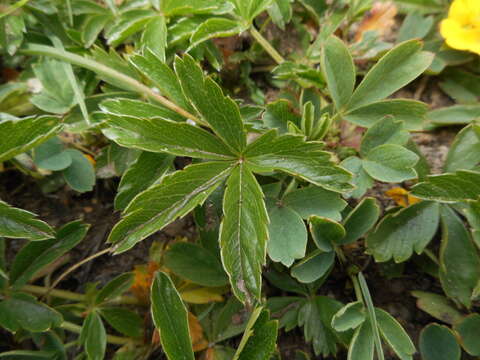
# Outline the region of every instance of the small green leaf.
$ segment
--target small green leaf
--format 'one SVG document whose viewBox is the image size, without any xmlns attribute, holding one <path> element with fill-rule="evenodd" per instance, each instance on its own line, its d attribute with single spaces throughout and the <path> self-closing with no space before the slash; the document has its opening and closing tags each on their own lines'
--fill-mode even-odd
<svg viewBox="0 0 480 360">
<path fill-rule="evenodd" d="M 410 258 L 414 251 L 418 254 L 422 253 L 437 231 L 439 220 L 439 204 L 434 202 L 427 202 L 423 201 L 402 209 L 396 213 L 385 216 L 374 231 L 368 235 L 366 239 L 367 251 L 374 256 L 377 262 L 384 262 L 393 258 L 396 263 L 405 261 Z"/>
<path fill-rule="evenodd" d="M 413 168 L 420 158 L 415 153 L 401 146 L 392 144 L 385 144 L 376 147 L 369 151 L 362 163 L 363 167 L 368 174 L 379 181 L 388 182 L 400 182 L 416 178 L 417 174 Z"/>
<path fill-rule="evenodd" d="M 441 202 L 458 202 L 472 200 L 477 200 L 480 196 L 480 173 L 472 171 L 456 171 L 458 172 L 428 176 L 427 180 L 414 186 L 411 192 L 411 194 L 417 197 L 428 200 L 433 200 Z"/>
<path fill-rule="evenodd" d="M 380 214 L 380 209 L 376 200 L 369 197 L 362 200 L 348 215 L 344 221 L 343 225 L 347 234 L 337 243 L 343 245 L 353 243 L 359 239 L 374 226 L 378 219 Z"/>
<path fill-rule="evenodd" d="M 32 296 L 22 293 L 14 293 L 8 298 L 0 302 L 0 325 L 11 332 L 16 332 L 21 329 L 33 332 L 43 332 L 55 327 L 59 327 L 63 320 L 63 319 L 61 314 L 44 304 L 39 302 Z"/>
<path fill-rule="evenodd" d="M 417 101 L 406 99 L 387 99 L 374 102 L 370 104 L 363 105 L 353 110 L 346 112 L 343 116 L 344 119 L 355 124 L 368 128 L 386 116 L 391 116 L 396 120 L 404 122 L 406 130 L 422 130 L 428 109 L 428 106 L 424 103 Z"/>
<path fill-rule="evenodd" d="M 412 295 L 417 298 L 417 307 L 430 315 L 435 318 L 441 321 L 452 325 L 459 322 L 463 319 L 464 315 L 458 311 L 452 302 L 451 302 L 444 296 L 432 293 L 421 291 L 413 291 Z"/>
<path fill-rule="evenodd" d="M 0 200 L 0 237 L 13 238 L 25 238 L 34 241 L 49 239 L 54 237 L 52 228 L 45 222 L 35 219 L 36 215 L 30 212 L 9 206 L 8 204 Z"/>
<path fill-rule="evenodd" d="M 365 321 L 356 329 L 350 344 L 348 352 L 348 360 L 373 360 L 374 352 L 374 338 L 372 328 L 370 321 Z"/>
<path fill-rule="evenodd" d="M 417 40 L 409 40 L 398 45 L 388 52 L 371 68 L 353 94 L 348 105 L 348 109 L 355 109 L 367 104 L 382 100 L 396 91 L 409 83 L 423 73 L 430 65 L 435 54 L 422 51 L 422 42 Z"/>
<path fill-rule="evenodd" d="M 397 42 L 401 42 L 412 39 L 422 39 L 428 34 L 432 27 L 434 23 L 434 16 L 424 16 L 418 12 L 413 11 L 408 13 L 401 26 L 398 33 Z"/>
<path fill-rule="evenodd" d="M 54 261 L 66 253 L 78 244 L 85 236 L 88 230 L 89 226 L 78 221 L 67 224 L 58 230 L 55 238 L 44 241 L 27 243 L 17 254 L 12 265 L 10 273 L 10 283 L 17 289 L 28 283 L 30 279 L 35 273 Z"/>
<path fill-rule="evenodd" d="M 268 255 L 273 261 L 280 262 L 289 268 L 296 259 L 304 258 L 305 254 L 308 237 L 305 225 L 300 215 L 287 206 L 276 206 L 276 204 L 271 204 L 268 208 L 268 216 L 270 220 L 269 229 L 269 240 L 267 246 Z"/>
<path fill-rule="evenodd" d="M 95 298 L 95 304 L 100 304 L 106 302 L 115 298 L 119 296 L 123 293 L 130 289 L 134 282 L 134 273 L 123 273 L 110 281 L 98 292 Z"/>
<path fill-rule="evenodd" d="M 280 29 L 285 30 L 285 25 L 289 23 L 291 20 L 293 13 L 292 5 L 291 4 L 292 0 L 274 0 L 268 9 L 267 9 L 270 16 L 275 25 L 277 25 Z"/>
<path fill-rule="evenodd" d="M 204 286 L 222 286 L 228 284 L 228 278 L 223 269 L 221 263 L 214 254 L 196 244 L 183 242 L 172 244 L 164 255 L 164 260 L 165 266 L 175 274 L 194 283 Z"/>
<path fill-rule="evenodd" d="M 91 311 L 86 318 L 83 324 L 79 340 L 84 347 L 85 352 L 87 356 L 88 360 L 100 360 L 104 359 L 106 348 L 106 332 L 104 326 L 100 317 L 96 311 Z"/>
<path fill-rule="evenodd" d="M 119 184 L 114 204 L 116 210 L 121 210 L 125 209 L 134 197 L 157 182 L 165 175 L 172 165 L 174 157 L 168 154 L 158 153 L 154 153 L 143 151 L 137 159 L 124 173 Z"/>
<path fill-rule="evenodd" d="M 234 156 L 227 146 L 219 139 L 209 132 L 198 127 L 187 123 L 181 123 L 159 118 L 151 119 L 145 119 L 125 116 L 109 115 L 107 122 L 108 128 L 103 130 L 104 135 L 122 146 L 135 148 L 152 152 L 166 152 L 174 155 L 216 160 L 226 160 L 234 158 Z"/>
<path fill-rule="evenodd" d="M 465 317 L 462 321 L 454 326 L 455 331 L 459 334 L 460 338 L 460 343 L 467 353 L 473 356 L 480 356 L 480 344 L 478 341 L 478 334 L 480 334 L 480 314 L 476 313 Z"/>
<path fill-rule="evenodd" d="M 480 118 L 480 105 L 454 105 L 446 107 L 433 110 L 428 112 L 427 115 L 428 120 L 434 124 L 434 125 L 441 126 L 468 124 L 479 118 Z"/>
<path fill-rule="evenodd" d="M 295 111 L 292 106 L 291 102 L 285 99 L 279 99 L 268 104 L 266 107 L 262 117 L 263 122 L 267 128 L 272 129 L 274 128 L 278 130 L 279 134 L 283 134 L 288 132 L 288 124 L 292 123 L 298 126 L 300 125 L 301 118 Z"/>
<path fill-rule="evenodd" d="M 178 121 L 184 121 L 184 118 L 171 110 L 168 109 L 157 104 L 148 103 L 144 101 L 122 98 L 115 98 L 106 100 L 101 103 L 100 107 L 105 113 L 109 113 L 118 116 L 126 116 L 151 119 L 160 118 Z"/>
<path fill-rule="evenodd" d="M 108 44 L 113 47 L 115 47 L 123 42 L 127 38 L 132 35 L 140 31 L 152 18 L 156 14 L 152 10 L 142 9 L 133 9 L 125 12 L 115 19 L 117 22 L 106 31 L 105 36 L 108 40 Z"/>
<path fill-rule="evenodd" d="M 145 52 L 145 50 L 148 49 L 154 54 L 163 62 L 165 62 L 165 51 L 167 47 L 167 29 L 165 16 L 161 15 L 156 16 L 147 23 L 143 32 L 140 43 Z"/>
<path fill-rule="evenodd" d="M 271 4 L 272 0 L 231 0 L 235 7 L 235 13 L 247 24 L 251 24 L 254 18 L 267 9 L 270 4 Z"/>
<path fill-rule="evenodd" d="M 447 296 L 456 300 L 470 309 L 472 293 L 480 276 L 480 257 L 470 235 L 461 219 L 455 213 L 453 210 L 446 206 L 442 206 L 441 216 L 442 232 L 442 239 L 439 258 L 440 264 L 440 280 L 443 288 Z"/>
<path fill-rule="evenodd" d="M 374 184 L 374 180 L 364 169 L 362 165 L 363 163 L 361 159 L 355 156 L 350 156 L 342 161 L 340 164 L 342 167 L 349 171 L 353 174 L 352 184 L 356 187 L 354 190 L 347 193 L 347 195 L 357 199 L 362 197 L 368 189 L 370 189 Z"/>
<path fill-rule="evenodd" d="M 228 274 L 234 294 L 242 302 L 252 302 L 253 298 L 260 299 L 261 291 L 261 267 L 265 264 L 266 250 L 268 235 L 268 216 L 264 201 L 262 190 L 255 177 L 250 170 L 244 163 L 240 163 L 233 170 L 228 180 L 223 200 L 223 209 L 224 217 L 220 227 L 220 243 L 223 266 Z"/>
<path fill-rule="evenodd" d="M 159 330 L 162 347 L 169 360 L 194 360 L 194 357 L 188 324 L 187 311 L 183 303 L 179 294 L 168 275 L 162 272 L 158 272 L 155 277 L 151 291 L 152 315 L 155 325 Z"/>
<path fill-rule="evenodd" d="M 279 170 L 301 178 L 322 188 L 336 192 L 343 192 L 347 190 L 351 190 L 352 186 L 349 182 L 351 178 L 351 174 L 347 171 L 335 165 L 331 160 L 331 154 L 322 150 L 323 144 L 319 142 L 305 142 L 302 136 L 290 135 L 277 136 L 275 129 L 266 133 L 249 145 L 245 155 L 251 164 L 255 167 L 255 171 L 261 171 L 270 172 L 273 170 Z"/>
<path fill-rule="evenodd" d="M 334 245 L 338 244 L 345 235 L 345 231 L 344 227 L 340 224 L 330 219 L 322 217 L 317 216 L 313 216 L 309 218 L 309 225 L 311 234 L 314 241 L 318 248 L 324 251 L 331 251 L 334 249 Z"/>
<path fill-rule="evenodd" d="M 50 116 L 41 116 L 39 117 L 28 117 L 18 120 L 9 120 L 0 122 L 0 134 L 8 134 L 8 136 L 3 136 L 2 140 L 0 143 L 0 162 L 8 160 L 19 154 L 25 152 L 47 140 L 60 131 L 62 126 L 59 122 L 58 118 Z"/>
<path fill-rule="evenodd" d="M 289 207 L 300 215 L 305 220 L 313 215 L 325 217 L 337 221 L 341 220 L 341 211 L 345 208 L 347 204 L 338 193 L 326 190 L 320 187 L 314 186 L 309 186 L 294 190 L 285 195 L 282 200 L 282 204 Z"/>
<path fill-rule="evenodd" d="M 239 23 L 238 21 L 232 20 L 225 18 L 221 18 L 213 17 L 208 19 L 200 25 L 192 35 L 190 39 L 190 49 L 205 41 L 209 39 L 215 38 L 228 37 L 241 33 L 244 29 Z"/>
<path fill-rule="evenodd" d="M 362 139 L 360 150 L 360 155 L 365 156 L 376 147 L 385 144 L 393 144 L 403 146 L 408 142 L 409 136 L 408 131 L 404 130 L 402 122 L 398 121 L 391 117 L 386 117 L 376 122 L 367 130 Z"/>
<path fill-rule="evenodd" d="M 69 167 L 62 171 L 64 179 L 71 188 L 79 192 L 87 192 L 92 190 L 95 184 L 96 179 L 94 170 L 92 165 L 85 155 L 81 152 L 75 149 L 68 149 L 66 151 L 72 160 L 72 162 Z"/>
<path fill-rule="evenodd" d="M 89 17 L 85 22 L 81 34 L 81 38 L 85 48 L 90 48 L 94 43 L 97 39 L 100 33 L 108 23 L 112 19 L 104 14 L 96 14 L 98 15 L 93 15 Z"/>
<path fill-rule="evenodd" d="M 244 150 L 246 146 L 246 135 L 238 105 L 230 98 L 225 96 L 221 88 L 210 77 L 204 77 L 202 70 L 192 57 L 185 55 L 181 60 L 178 56 L 175 60 L 175 69 L 181 83 L 184 92 L 198 112 L 202 115 L 203 119 L 210 125 L 213 131 L 231 147 L 234 151 L 239 152 Z"/>
<path fill-rule="evenodd" d="M 419 344 L 420 350 L 423 360 L 460 360 L 461 356 L 461 350 L 452 331 L 447 327 L 432 323 L 427 326 L 421 331 Z"/>
<path fill-rule="evenodd" d="M 334 263 L 335 258 L 335 254 L 333 251 L 329 252 L 323 252 L 320 250 L 315 250 L 291 268 L 291 275 L 296 278 L 299 282 L 304 283 L 311 283 L 317 280 L 325 275 L 332 267 Z"/>
<path fill-rule="evenodd" d="M 325 41 L 321 59 L 322 69 L 325 74 L 329 92 L 338 111 L 341 111 L 343 108 L 349 101 L 354 89 L 356 77 L 355 68 L 352 57 L 347 47 L 343 41 L 334 36 L 331 36 Z"/>
<path fill-rule="evenodd" d="M 384 339 L 399 357 L 400 359 L 409 358 L 416 352 L 415 346 L 406 332 L 396 319 L 392 317 L 389 313 L 376 307 L 375 312 L 379 329 L 383 339 Z"/>
<path fill-rule="evenodd" d="M 444 172 L 453 172 L 459 170 L 472 170 L 480 164 L 480 159 L 478 155 L 480 152 L 480 140 L 474 130 L 473 126 L 467 126 L 457 134 L 448 152 L 444 167 Z"/>
<path fill-rule="evenodd" d="M 364 322 L 366 318 L 366 314 L 363 303 L 361 301 L 357 301 L 348 304 L 343 307 L 336 313 L 332 319 L 332 327 L 337 331 L 341 332 L 346 331 L 350 329 L 355 329 L 359 326 Z"/>
<path fill-rule="evenodd" d="M 72 164 L 72 160 L 68 152 L 64 151 L 62 143 L 58 137 L 54 137 L 41 144 L 33 149 L 33 158 L 35 165 L 40 168 L 53 171 L 57 171 L 62 170 L 66 168 Z"/>
<path fill-rule="evenodd" d="M 148 236 L 161 229 L 179 217 L 184 216 L 196 206 L 204 202 L 211 193 L 231 172 L 231 164 L 227 162 L 207 162 L 188 166 L 184 169 L 164 177 L 161 182 L 155 185 L 138 195 L 134 199 L 125 210 L 123 219 L 115 226 L 109 236 L 108 242 L 116 244 L 116 253 L 126 251 Z"/>
<path fill-rule="evenodd" d="M 127 336 L 135 338 L 141 338 L 143 331 L 143 326 L 144 326 L 142 318 L 136 313 L 130 310 L 124 308 L 118 307 L 102 307 L 99 311 L 100 315 L 117 331 Z"/>
</svg>

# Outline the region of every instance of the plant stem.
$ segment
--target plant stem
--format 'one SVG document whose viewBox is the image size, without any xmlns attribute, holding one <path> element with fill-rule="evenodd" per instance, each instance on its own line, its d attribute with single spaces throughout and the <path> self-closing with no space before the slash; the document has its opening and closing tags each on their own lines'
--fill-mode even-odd
<svg viewBox="0 0 480 360">
<path fill-rule="evenodd" d="M 75 264 L 69 268 L 58 277 L 53 283 L 44 295 L 45 296 L 47 296 L 50 292 L 52 290 L 68 275 L 75 270 L 84 264 L 90 261 L 111 251 L 113 247 L 109 247 L 109 248 L 104 249 L 88 257 Z"/>
<path fill-rule="evenodd" d="M 108 343 L 113 344 L 119 345 L 123 345 L 131 343 L 141 343 L 137 340 L 125 337 L 121 337 L 112 335 L 107 335 L 106 339 Z M 62 328 L 69 331 L 79 334 L 81 333 L 81 331 L 82 327 L 73 323 L 67 322 L 69 321 L 64 321 L 61 325 Z"/>
<path fill-rule="evenodd" d="M 263 48 L 275 61 L 278 65 L 284 62 L 285 60 L 269 42 L 261 34 L 261 33 L 252 26 L 251 26 L 249 31 L 252 36 Z"/>
<path fill-rule="evenodd" d="M 65 290 L 56 289 L 52 289 L 48 287 L 45 287 L 33 285 L 25 285 L 21 290 L 34 294 L 39 295 L 46 295 L 47 293 L 52 296 L 55 297 L 68 300 L 80 302 L 85 300 L 86 298 L 84 294 L 69 291 Z M 141 305 L 142 303 L 138 301 L 136 297 L 130 296 L 120 296 L 107 302 L 110 304 L 135 305 Z"/>
<path fill-rule="evenodd" d="M 12 13 L 16 10 L 22 7 L 27 4 L 30 0 L 21 0 L 16 3 L 12 5 L 8 8 L 1 14 L 0 15 L 0 19 Z"/>
<path fill-rule="evenodd" d="M 154 91 L 149 87 L 130 77 L 96 61 L 59 49 L 49 46 L 34 44 L 29 44 L 20 52 L 30 55 L 40 55 L 53 57 L 87 69 L 104 76 L 115 79 L 120 82 L 122 82 L 127 89 L 133 90 L 138 92 L 146 97 L 151 99 L 159 103 L 182 116 L 196 122 L 200 125 L 208 127 L 208 124 Z"/>
</svg>

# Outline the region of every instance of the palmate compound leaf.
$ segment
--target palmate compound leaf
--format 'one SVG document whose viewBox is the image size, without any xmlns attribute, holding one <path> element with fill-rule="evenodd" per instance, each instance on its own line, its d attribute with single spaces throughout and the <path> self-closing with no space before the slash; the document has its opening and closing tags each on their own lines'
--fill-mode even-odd
<svg viewBox="0 0 480 360">
<path fill-rule="evenodd" d="M 148 236 L 161 229 L 179 217 L 184 216 L 196 206 L 204 202 L 215 188 L 228 177 L 232 170 L 232 162 L 209 162 L 192 165 L 163 178 L 160 183 L 151 187 L 137 196 L 124 211 L 124 217 L 113 229 L 109 237 L 109 242 L 114 243 L 116 247 L 115 253 L 124 252 Z"/>
<path fill-rule="evenodd" d="M 36 146 L 45 141 L 60 131 L 62 126 L 59 122 L 59 118 L 48 116 L 41 116 L 39 117 L 29 117 L 18 120 L 9 120 L 0 122 L 0 134 L 8 134 L 8 136 L 3 136 L 0 145 L 0 162 L 5 161 Z"/>
<path fill-rule="evenodd" d="M 110 114 L 107 121 L 108 127 L 102 131 L 106 136 L 120 145 L 126 147 L 139 149 L 152 152 L 167 152 L 179 156 L 186 156 L 196 158 L 219 160 L 224 160 L 233 159 L 234 156 L 226 145 L 214 135 L 198 127 L 185 123 L 181 123 L 161 118 L 149 119 L 125 116 L 121 116 Z"/>
<path fill-rule="evenodd" d="M 279 170 L 301 178 L 313 184 L 335 192 L 344 192 L 354 189 L 350 182 L 352 174 L 340 167 L 335 165 L 331 160 L 331 154 L 322 150 L 323 144 L 319 142 L 308 142 L 304 141 L 302 136 L 292 135 L 277 136 L 276 131 L 273 130 L 266 133 L 250 144 L 244 155 L 253 167 L 255 171 L 262 172 L 268 172 L 274 170 Z"/>
<path fill-rule="evenodd" d="M 261 267 L 265 262 L 268 233 L 268 216 L 261 188 L 247 164 L 241 162 L 233 170 L 227 182 L 227 187 L 224 194 L 223 205 L 224 218 L 220 227 L 220 238 L 221 254 L 223 265 L 229 276 L 234 294 L 243 302 L 251 302 L 253 298 L 260 299 L 261 289 Z"/>
</svg>

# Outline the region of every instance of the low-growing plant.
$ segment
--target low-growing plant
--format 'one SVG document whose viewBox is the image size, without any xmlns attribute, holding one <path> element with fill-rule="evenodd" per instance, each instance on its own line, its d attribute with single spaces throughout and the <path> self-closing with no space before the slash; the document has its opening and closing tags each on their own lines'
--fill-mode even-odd
<svg viewBox="0 0 480 360">
<path fill-rule="evenodd" d="M 0 43 L 6 69 L 15 74 L 0 89 L 0 171 L 17 170 L 34 179 L 44 195 L 65 187 L 82 194 L 91 191 L 99 178 L 111 189 L 120 176 L 113 206 L 122 216 L 109 233 L 106 247 L 69 265 L 68 254 L 86 238 L 90 226 L 80 219 L 54 228 L 33 213 L 0 201 L 0 327 L 11 334 L 0 342 L 0 359 L 149 359 L 165 355 L 170 360 L 265 360 L 282 358 L 277 336 L 299 327 L 317 357 L 343 356 L 349 360 L 412 359 L 419 352 L 423 360 L 480 356 L 478 344 L 480 284 L 480 128 L 478 124 L 478 56 L 459 50 L 477 51 L 471 46 L 457 46 L 459 39 L 448 30 L 466 14 L 466 9 L 479 10 L 473 0 L 455 0 L 440 26 L 450 48 L 446 48 L 435 28 L 448 12 L 448 2 L 439 0 L 375 3 L 368 0 L 317 1 L 303 0 L 166 0 L 162 1 L 22 0 L 2 5 Z M 434 279 L 443 294 L 414 289 L 418 308 L 444 324 L 431 323 L 423 328 L 418 342 L 410 339 L 401 320 L 395 319 L 375 297 L 376 277 L 402 277 L 407 266 Z M 122 254 L 186 215 L 194 222 L 195 236 L 151 243 L 143 263 L 103 283 L 86 283 L 81 294 L 59 284 L 81 266 L 101 256 Z M 413 134 L 450 125 L 465 125 L 454 137 L 441 172 L 434 175 Z M 420 99 L 428 81 L 438 76 L 438 86 L 459 104 L 432 110 Z M 390 21 L 394 21 L 397 8 L 405 17 L 394 41 L 383 35 Z M 293 31 L 299 48 L 288 54 L 277 39 Z M 331 282 L 341 283 L 341 294 L 328 290 Z M 414 96 L 397 96 L 409 85 L 414 89 Z M 297 351 L 294 359 L 310 359 L 309 352 Z M 382 195 L 380 184 L 399 184 Z M 238 71 L 234 86 L 229 85 L 228 73 Z M 396 206 L 385 207 L 385 195 L 395 200 Z M 479 29 L 478 18 L 467 24 Z"/>
</svg>

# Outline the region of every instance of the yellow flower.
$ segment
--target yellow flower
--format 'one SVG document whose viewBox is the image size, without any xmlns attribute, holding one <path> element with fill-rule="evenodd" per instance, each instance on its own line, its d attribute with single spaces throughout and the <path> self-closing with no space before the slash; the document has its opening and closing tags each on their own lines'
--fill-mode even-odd
<svg viewBox="0 0 480 360">
<path fill-rule="evenodd" d="M 454 0 L 449 10 L 448 17 L 441 22 L 440 29 L 442 36 L 446 39 L 446 43 L 452 48 L 460 50 L 465 50 L 480 54 L 480 0 Z"/>
</svg>

